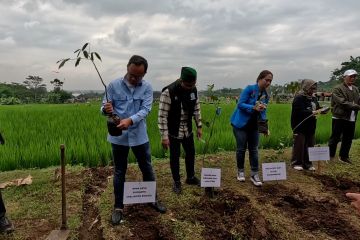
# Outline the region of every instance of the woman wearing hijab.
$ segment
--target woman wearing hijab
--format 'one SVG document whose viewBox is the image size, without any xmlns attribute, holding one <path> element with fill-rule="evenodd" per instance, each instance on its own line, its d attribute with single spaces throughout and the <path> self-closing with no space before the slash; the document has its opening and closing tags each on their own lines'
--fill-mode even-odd
<svg viewBox="0 0 360 240">
<path fill-rule="evenodd" d="M 304 169 L 314 171 L 315 169 L 310 161 L 309 162 L 308 149 L 309 147 L 313 147 L 315 143 L 315 139 L 316 119 L 315 115 L 319 113 L 320 106 L 315 96 L 313 96 L 317 89 L 317 84 L 314 80 L 308 79 L 304 79 L 302 82 L 302 89 L 294 98 L 292 104 L 291 122 L 291 126 L 293 131 L 293 136 L 294 140 L 292 152 L 292 164 L 293 168 L 300 171 Z"/>
<path fill-rule="evenodd" d="M 249 157 L 251 169 L 251 177 L 250 179 L 255 186 L 261 186 L 262 184 L 258 174 L 259 170 L 258 152 L 259 136 L 259 129 L 266 135 L 270 133 L 260 129 L 258 125 L 259 120 L 266 121 L 266 110 L 269 99 L 267 89 L 270 85 L 273 79 L 273 74 L 267 70 L 263 70 L 258 76 L 256 84 L 250 85 L 245 88 L 241 94 L 236 108 L 231 118 L 231 124 L 233 127 L 233 132 L 236 140 L 237 146 L 236 156 L 238 169 L 237 178 L 241 183 L 245 181 L 244 161 L 247 147 L 249 151 Z"/>
</svg>

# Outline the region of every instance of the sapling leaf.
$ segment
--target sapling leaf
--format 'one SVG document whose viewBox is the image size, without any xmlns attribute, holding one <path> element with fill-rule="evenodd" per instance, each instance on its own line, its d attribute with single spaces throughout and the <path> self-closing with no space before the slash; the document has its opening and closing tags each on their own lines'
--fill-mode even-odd
<svg viewBox="0 0 360 240">
<path fill-rule="evenodd" d="M 89 56 L 88 52 L 84 50 L 83 53 L 84 57 L 88 59 L 89 57 Z"/>
<path fill-rule="evenodd" d="M 77 50 L 73 52 L 76 53 L 80 51 L 80 49 L 77 49 Z"/>
<path fill-rule="evenodd" d="M 79 64 L 81 59 L 79 56 L 76 61 L 75 66 L 76 68 Z"/>
<path fill-rule="evenodd" d="M 82 48 L 82 51 L 84 51 L 88 45 L 90 43 L 85 43 Z"/>
<path fill-rule="evenodd" d="M 95 55 L 101 62 L 102 60 L 100 56 L 97 52 L 94 52 Z"/>
<path fill-rule="evenodd" d="M 90 60 L 93 61 L 94 60 L 93 55 L 94 54 L 93 51 L 90 55 Z"/>
<path fill-rule="evenodd" d="M 65 59 L 60 63 L 60 64 L 58 68 L 59 69 L 64 66 L 65 63 L 69 60 L 71 59 L 69 58 Z"/>
</svg>

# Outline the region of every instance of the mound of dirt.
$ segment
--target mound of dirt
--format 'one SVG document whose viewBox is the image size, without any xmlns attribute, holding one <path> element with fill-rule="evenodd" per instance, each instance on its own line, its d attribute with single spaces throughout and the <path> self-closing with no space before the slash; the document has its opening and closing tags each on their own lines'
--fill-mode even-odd
<svg viewBox="0 0 360 240">
<path fill-rule="evenodd" d="M 141 239 L 152 240 L 174 240 L 176 239 L 170 229 L 164 225 L 159 221 L 159 213 L 146 204 L 138 204 L 136 205 L 131 205 L 125 208 L 124 214 L 126 218 L 126 223 L 129 227 L 130 231 L 130 236 L 127 238 L 130 240 L 137 240 Z"/>
<path fill-rule="evenodd" d="M 326 191 L 332 192 L 340 201 L 346 201 L 351 202 L 346 198 L 345 193 L 350 192 L 359 192 L 360 190 L 360 184 L 359 182 L 355 182 L 349 179 L 341 177 L 334 178 L 329 176 L 323 175 L 312 175 L 312 177 L 318 180 L 323 184 L 325 192 Z"/>
<path fill-rule="evenodd" d="M 297 189 L 289 189 L 282 185 L 265 185 L 262 190 L 259 190 L 260 198 L 261 200 L 271 204 L 281 210 L 286 217 L 294 220 L 299 226 L 306 230 L 323 232 L 329 236 L 338 239 L 360 239 L 360 231 L 349 223 L 344 213 L 338 211 L 339 205 L 338 201 L 334 198 L 326 197 L 317 198 L 315 197 L 307 196 Z"/>
<path fill-rule="evenodd" d="M 275 239 L 276 233 L 268 226 L 270 226 L 265 218 L 255 209 L 251 205 L 248 198 L 245 196 L 235 194 L 228 190 L 217 191 L 215 198 L 210 199 L 206 196 L 203 196 L 198 203 L 194 203 L 192 207 L 198 214 L 192 217 L 194 222 L 197 222 L 205 226 L 203 233 L 204 239 L 271 239 Z"/>
</svg>

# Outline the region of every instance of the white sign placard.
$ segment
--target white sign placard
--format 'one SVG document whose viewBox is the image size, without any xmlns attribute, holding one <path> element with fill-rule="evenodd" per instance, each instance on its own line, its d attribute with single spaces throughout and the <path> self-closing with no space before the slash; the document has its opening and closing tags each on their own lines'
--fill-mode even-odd
<svg viewBox="0 0 360 240">
<path fill-rule="evenodd" d="M 148 182 L 125 182 L 124 185 L 124 191 L 123 202 L 124 204 L 145 203 L 155 202 L 156 192 L 156 182 L 154 181 L 150 181 Z"/>
<path fill-rule="evenodd" d="M 330 158 L 329 147 L 309 147 L 308 150 L 309 156 L 309 160 L 312 161 L 319 161 L 330 160 Z"/>
<path fill-rule="evenodd" d="M 221 169 L 209 168 L 202 168 L 201 173 L 201 187 L 220 187 L 221 177 Z"/>
<path fill-rule="evenodd" d="M 285 180 L 287 179 L 286 172 L 286 166 L 285 162 L 279 162 L 275 163 L 263 163 L 262 165 L 263 181 L 268 181 Z"/>
</svg>

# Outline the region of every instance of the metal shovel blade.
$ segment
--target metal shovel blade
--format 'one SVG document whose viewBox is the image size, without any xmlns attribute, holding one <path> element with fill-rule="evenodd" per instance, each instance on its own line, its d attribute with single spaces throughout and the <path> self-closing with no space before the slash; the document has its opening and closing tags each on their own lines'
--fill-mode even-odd
<svg viewBox="0 0 360 240">
<path fill-rule="evenodd" d="M 68 239 L 69 233 L 70 235 L 70 230 L 55 230 L 51 231 L 51 232 L 46 239 L 47 240 L 64 240 Z"/>
</svg>

